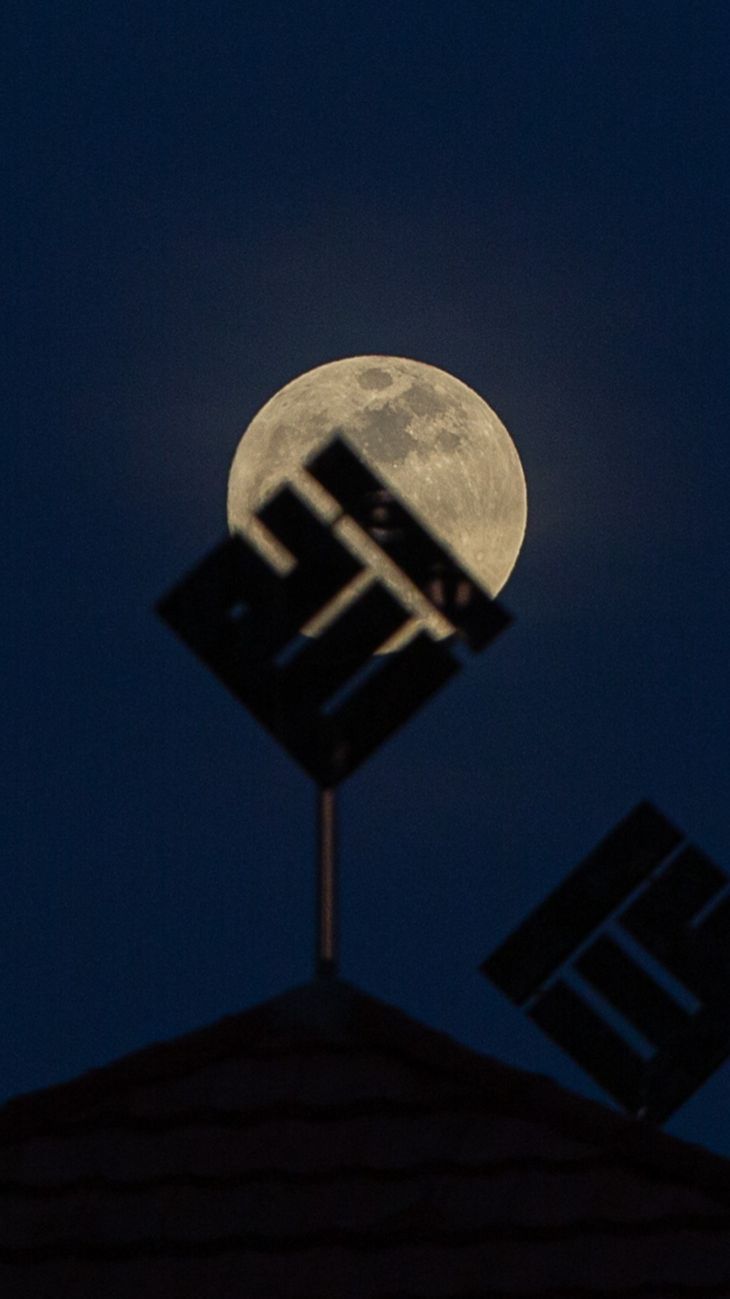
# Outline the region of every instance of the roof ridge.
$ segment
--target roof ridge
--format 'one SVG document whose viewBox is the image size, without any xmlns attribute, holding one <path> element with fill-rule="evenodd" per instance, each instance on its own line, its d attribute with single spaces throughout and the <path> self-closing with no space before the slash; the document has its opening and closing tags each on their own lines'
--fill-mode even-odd
<svg viewBox="0 0 730 1299">
<path fill-rule="evenodd" d="M 273 1030 L 289 1038 L 334 1045 L 361 1042 L 443 1078 L 477 1089 L 491 1107 L 518 1118 L 530 1118 L 595 1148 L 602 1148 L 641 1164 L 657 1167 L 725 1198 L 730 1195 L 730 1160 L 663 1132 L 646 1121 L 630 1118 L 599 1102 L 575 1094 L 546 1077 L 510 1065 L 480 1053 L 339 978 L 322 978 L 289 990 L 251 1008 L 165 1042 L 152 1044 L 68 1081 L 10 1099 L 0 1109 L 0 1145 L 17 1143 L 54 1123 L 71 1119 L 80 1109 L 146 1082 L 163 1082 L 195 1071 L 204 1065 L 245 1054 L 245 1048 Z"/>
</svg>

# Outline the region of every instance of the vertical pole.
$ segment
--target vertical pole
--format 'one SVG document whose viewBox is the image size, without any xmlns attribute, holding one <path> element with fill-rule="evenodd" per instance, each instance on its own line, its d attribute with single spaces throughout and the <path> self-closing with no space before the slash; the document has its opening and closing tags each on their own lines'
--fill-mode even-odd
<svg viewBox="0 0 730 1299">
<path fill-rule="evenodd" d="M 325 788 L 318 791 L 318 916 L 317 971 L 318 977 L 331 977 L 337 974 L 337 940 L 336 815 L 335 788 Z"/>
</svg>

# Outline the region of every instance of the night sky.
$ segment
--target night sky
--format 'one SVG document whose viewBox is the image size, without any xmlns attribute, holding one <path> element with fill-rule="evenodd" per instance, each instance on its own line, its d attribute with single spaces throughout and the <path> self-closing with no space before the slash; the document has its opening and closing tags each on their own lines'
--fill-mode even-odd
<svg viewBox="0 0 730 1299">
<path fill-rule="evenodd" d="M 0 1097 L 32 1090 L 251 1006 L 311 977 L 314 945 L 313 790 L 303 773 L 156 618 L 153 604 L 224 534 L 227 472 L 243 427 L 278 387 L 310 367 L 359 352 L 411 356 L 453 372 L 484 396 L 510 428 L 527 474 L 529 513 L 525 547 L 502 597 L 517 622 L 347 783 L 342 792 L 342 976 L 478 1049 L 599 1098 L 604 1094 L 478 973 L 478 965 L 635 802 L 648 797 L 725 869 L 730 869 L 727 678 L 730 448 L 728 205 L 730 8 L 713 0 L 430 0 L 83 4 L 25 2 L 6 18 L 4 91 L 11 122 L 5 177 L 11 212 L 5 239 L 6 468 L 3 899 L 0 940 Z M 730 1156 L 730 1064 L 669 1122 L 669 1130 Z"/>
</svg>

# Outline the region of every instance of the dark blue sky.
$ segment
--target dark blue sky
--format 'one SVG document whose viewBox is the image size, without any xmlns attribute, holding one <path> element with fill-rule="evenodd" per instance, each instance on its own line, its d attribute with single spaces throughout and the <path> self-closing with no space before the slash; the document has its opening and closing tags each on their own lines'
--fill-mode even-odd
<svg viewBox="0 0 730 1299">
<path fill-rule="evenodd" d="M 635 802 L 648 796 L 725 868 L 730 869 L 727 660 L 729 535 L 728 196 L 730 12 L 724 2 L 507 0 L 211 3 L 24 4 L 6 19 L 10 218 L 6 239 L 7 497 L 4 700 L 4 902 L 0 924 L 0 1096 L 37 1088 L 250 1005 L 310 977 L 313 945 L 312 789 L 296 767 L 157 621 L 152 605 L 224 532 L 227 470 L 243 426 L 283 382 L 324 361 L 364 352 L 414 356 L 456 373 L 492 403 L 514 436 L 526 470 L 530 509 L 525 549 L 503 597 L 517 624 L 343 788 L 343 976 L 469 1044 L 596 1096 L 602 1093 L 476 972 L 481 960 Z M 670 1130 L 730 1155 L 730 1065 L 670 1122 Z"/>
</svg>

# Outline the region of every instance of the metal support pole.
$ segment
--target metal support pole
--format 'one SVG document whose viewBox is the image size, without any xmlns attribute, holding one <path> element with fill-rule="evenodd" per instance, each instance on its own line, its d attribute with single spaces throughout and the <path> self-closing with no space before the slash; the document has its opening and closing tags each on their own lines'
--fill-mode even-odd
<svg viewBox="0 0 730 1299">
<path fill-rule="evenodd" d="M 327 788 L 318 790 L 318 918 L 317 973 L 319 977 L 331 977 L 337 974 L 337 861 L 335 788 Z"/>
</svg>

